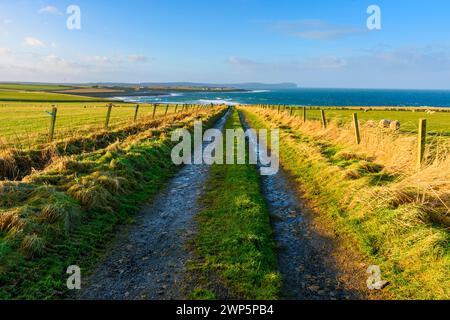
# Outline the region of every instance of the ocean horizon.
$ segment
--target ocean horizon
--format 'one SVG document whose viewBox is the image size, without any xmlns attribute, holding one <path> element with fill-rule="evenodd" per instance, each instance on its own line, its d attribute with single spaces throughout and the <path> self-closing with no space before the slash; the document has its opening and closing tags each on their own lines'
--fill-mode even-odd
<svg viewBox="0 0 450 320">
<path fill-rule="evenodd" d="M 176 103 L 197 104 L 226 104 L 230 105 L 245 104 L 262 104 L 316 106 L 335 106 L 388 107 L 450 107 L 450 90 L 417 90 L 395 89 L 337 89 L 315 88 L 299 88 L 296 89 L 254 90 L 246 92 L 175 92 L 167 95 L 153 96 L 115 97 L 119 99 L 130 102 L 145 103 L 167 103 L 172 104 Z"/>
</svg>

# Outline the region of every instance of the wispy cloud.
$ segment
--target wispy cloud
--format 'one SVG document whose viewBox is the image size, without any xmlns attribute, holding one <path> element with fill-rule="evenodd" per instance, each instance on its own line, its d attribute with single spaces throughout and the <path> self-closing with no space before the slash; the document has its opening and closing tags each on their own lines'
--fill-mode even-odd
<svg viewBox="0 0 450 320">
<path fill-rule="evenodd" d="M 348 26 L 335 25 L 322 20 L 310 19 L 305 20 L 291 21 L 283 21 L 273 24 L 272 27 L 276 31 L 296 37 L 309 40 L 334 40 L 356 35 L 361 33 L 365 30 L 356 27 Z"/>
<path fill-rule="evenodd" d="M 367 88 L 420 88 L 424 89 L 443 88 L 449 88 L 447 83 L 450 76 L 450 45 L 431 46 L 406 46 L 394 47 L 380 46 L 365 48 L 343 53 L 336 53 L 332 55 L 311 55 L 288 59 L 283 57 L 269 61 L 261 61 L 235 57 L 227 61 L 230 71 L 237 71 L 240 78 L 246 77 L 249 81 L 256 79 L 264 79 L 264 81 L 292 81 L 307 87 L 344 87 Z"/>
<path fill-rule="evenodd" d="M 46 56 L 43 58 L 43 62 L 47 64 L 52 66 L 52 68 L 55 68 L 63 72 L 73 72 L 73 70 L 77 70 L 81 66 L 78 64 L 70 61 L 66 59 L 60 57 L 53 54 Z"/>
<path fill-rule="evenodd" d="M 142 55 L 130 55 L 127 57 L 128 61 L 133 62 L 141 63 L 143 62 L 147 62 L 148 60 L 148 58 L 146 56 Z"/>
<path fill-rule="evenodd" d="M 263 64 L 250 59 L 233 56 L 232 56 L 227 59 L 227 63 L 232 66 L 234 67 L 243 68 L 252 68 L 262 66 Z"/>
<path fill-rule="evenodd" d="M 44 42 L 36 38 L 32 37 L 26 37 L 24 40 L 24 44 L 29 47 L 44 47 L 46 46 Z"/>
<path fill-rule="evenodd" d="M 354 56 L 351 62 L 358 67 L 363 68 L 365 64 L 368 65 L 376 66 L 378 70 L 381 70 L 405 74 L 412 71 L 428 73 L 441 72 L 450 72 L 450 47 L 435 47 L 401 46 L 403 47 L 391 48 L 386 48 L 385 50 L 375 49 L 370 49 L 361 55 Z"/>
<path fill-rule="evenodd" d="M 6 48 L 0 48 L 0 56 L 4 56 L 9 55 L 13 52 L 10 49 Z"/>
<path fill-rule="evenodd" d="M 109 57 L 96 55 L 94 56 L 84 56 L 82 59 L 84 62 L 92 64 L 98 66 L 103 66 L 114 63 L 114 61 L 117 62 L 121 62 Z"/>
<path fill-rule="evenodd" d="M 347 66 L 347 61 L 345 58 L 341 58 L 336 56 L 323 56 L 321 57 L 309 58 L 304 60 L 301 64 L 302 69 L 303 68 L 316 69 L 338 69 L 343 68 Z"/>
<path fill-rule="evenodd" d="M 85 56 L 73 56 L 69 57 L 53 54 L 45 54 L 37 52 L 25 51 L 11 52 L 5 48 L 0 50 L 0 81 L 22 81 L 26 79 L 29 81 L 42 81 L 42 79 L 46 79 L 57 82 L 60 81 L 89 82 L 105 80 L 114 78 L 118 81 L 124 81 L 124 75 L 128 75 L 131 79 L 135 79 L 135 74 L 141 71 L 144 76 L 149 71 L 144 71 L 142 66 L 132 62 L 127 59 L 128 55 L 108 56 L 99 55 Z"/>
<path fill-rule="evenodd" d="M 276 61 L 267 62 L 251 60 L 251 59 L 236 57 L 228 57 L 227 64 L 238 70 L 243 72 L 271 73 L 291 73 L 300 72 L 304 70 L 309 70 L 313 69 L 317 71 L 324 71 L 330 69 L 339 69 L 344 68 L 348 65 L 346 59 L 335 56 L 331 56 L 309 57 L 290 60 Z"/>
<path fill-rule="evenodd" d="M 43 14 L 58 15 L 62 15 L 61 11 L 56 7 L 51 5 L 46 5 L 48 6 L 43 7 L 40 9 L 38 11 L 39 14 Z"/>
</svg>

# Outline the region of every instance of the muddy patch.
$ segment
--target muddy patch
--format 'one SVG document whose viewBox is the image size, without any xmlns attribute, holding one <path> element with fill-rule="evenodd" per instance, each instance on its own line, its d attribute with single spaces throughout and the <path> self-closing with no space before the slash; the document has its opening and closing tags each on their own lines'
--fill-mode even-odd
<svg viewBox="0 0 450 320">
<path fill-rule="evenodd" d="M 285 173 L 281 170 L 275 175 L 262 177 L 262 189 L 270 211 L 274 236 L 278 246 L 278 260 L 279 270 L 283 278 L 283 298 L 291 300 L 330 300 L 359 299 L 364 298 L 360 292 L 346 288 L 345 284 L 340 281 L 340 272 L 332 258 L 333 241 L 315 232 L 307 213 L 294 190 Z M 241 112 L 239 112 L 244 129 L 250 128 Z M 253 147 L 257 146 L 257 142 L 253 140 Z"/>
<path fill-rule="evenodd" d="M 196 229 L 193 218 L 200 208 L 197 200 L 203 191 L 204 185 L 209 169 L 209 165 L 186 165 L 175 176 L 161 192 L 142 210 L 137 219 L 137 223 L 120 236 L 115 247 L 83 286 L 79 299 L 138 300 L 148 299 L 155 300 L 166 300 L 183 299 L 182 284 L 186 271 L 186 265 L 192 257 L 185 244 L 193 235 Z M 229 111 L 216 123 L 215 128 L 222 129 L 230 113 Z"/>
</svg>

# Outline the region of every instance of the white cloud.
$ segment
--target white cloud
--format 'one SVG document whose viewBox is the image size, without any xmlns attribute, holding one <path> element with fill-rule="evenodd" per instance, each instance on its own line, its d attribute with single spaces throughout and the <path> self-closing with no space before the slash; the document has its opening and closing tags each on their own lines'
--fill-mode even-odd
<svg viewBox="0 0 450 320">
<path fill-rule="evenodd" d="M 83 66 L 68 60 L 60 57 L 53 54 L 50 55 L 46 56 L 43 59 L 44 64 L 47 64 L 46 69 L 53 72 L 60 73 L 66 73 L 71 74 L 76 73 L 82 70 Z"/>
<path fill-rule="evenodd" d="M 33 47 L 45 47 L 45 43 L 42 41 L 36 38 L 31 37 L 27 37 L 24 39 L 24 43 L 26 46 Z"/>
<path fill-rule="evenodd" d="M 12 23 L 12 20 L 10 19 L 5 19 L 2 21 L 4 25 L 8 25 Z"/>
<path fill-rule="evenodd" d="M 113 59 L 105 56 L 100 56 L 96 55 L 98 56 L 86 56 L 82 58 L 83 61 L 98 66 L 104 66 L 113 63 Z"/>
<path fill-rule="evenodd" d="M 128 58 L 129 61 L 134 62 L 147 62 L 148 60 L 149 59 L 145 56 L 141 55 L 129 55 Z"/>
<path fill-rule="evenodd" d="M 22 50 L 6 56 L 0 55 L 0 81 L 36 81 L 65 82 L 94 82 L 98 81 L 129 82 L 138 82 L 144 79 L 150 70 L 145 70 L 142 66 L 130 62 L 126 59 L 128 55 L 120 56 L 111 56 L 113 57 L 99 55 L 89 56 L 62 56 L 55 54 L 45 54 L 28 50 Z M 7 49 L 1 51 L 7 53 Z"/>
<path fill-rule="evenodd" d="M 40 14 L 46 14 L 55 15 L 59 15 L 63 14 L 59 11 L 59 9 L 54 6 L 50 5 L 49 5 L 42 8 L 37 12 Z"/>
<path fill-rule="evenodd" d="M 4 56 L 9 55 L 13 52 L 10 49 L 6 48 L 0 48 L 0 56 Z"/>
</svg>

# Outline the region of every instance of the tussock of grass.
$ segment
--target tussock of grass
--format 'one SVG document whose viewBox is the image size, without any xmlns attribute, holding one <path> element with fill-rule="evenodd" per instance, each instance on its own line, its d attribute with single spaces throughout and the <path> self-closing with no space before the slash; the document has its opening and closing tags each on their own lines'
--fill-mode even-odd
<svg viewBox="0 0 450 320">
<path fill-rule="evenodd" d="M 34 258 L 34 257 L 38 257 L 44 254 L 45 247 L 44 242 L 42 238 L 35 234 L 31 234 L 33 235 L 26 235 L 22 241 L 21 248 L 25 253 L 28 256 Z"/>
<path fill-rule="evenodd" d="M 199 230 L 195 240 L 195 247 L 200 261 L 193 263 L 190 269 L 202 274 L 216 273 L 227 288 L 235 297 L 247 299 L 278 299 L 281 285 L 281 277 L 277 271 L 277 267 L 269 215 L 265 202 L 260 190 L 259 173 L 254 165 L 214 165 L 211 170 L 210 178 L 207 184 L 208 190 L 202 198 L 205 206 L 197 217 Z M 235 111 L 226 124 L 226 128 L 241 128 L 239 115 Z M 195 289 L 190 298 L 198 298 L 211 297 L 211 291 L 201 287 Z M 205 285 L 214 287 L 214 284 Z M 212 296 L 217 297 L 217 293 Z"/>
<path fill-rule="evenodd" d="M 183 119 L 187 116 L 193 114 L 185 113 L 177 114 L 169 115 L 164 119 L 147 119 L 147 121 L 142 120 L 137 123 L 131 124 L 127 123 L 122 126 L 112 130 L 97 130 L 93 133 L 82 134 L 75 132 L 73 136 L 51 143 L 36 143 L 26 148 L 19 148 L 7 146 L 3 146 L 3 150 L 0 151 L 0 179 L 19 180 L 36 171 L 42 170 L 48 166 L 53 165 L 63 165 L 69 156 L 101 150 L 106 150 L 112 152 L 116 151 L 125 143 L 129 143 L 137 139 L 150 138 L 159 132 L 153 129 L 163 126 L 170 130 L 177 128 L 170 122 L 178 122 L 183 123 Z"/>
<path fill-rule="evenodd" d="M 25 225 L 25 221 L 20 217 L 21 210 L 15 209 L 17 210 L 6 211 L 8 212 L 2 212 L 0 215 L 0 231 L 10 234 L 16 234 L 21 231 L 22 231 Z"/>
<path fill-rule="evenodd" d="M 327 129 L 320 129 L 320 123 L 308 122 L 304 125 L 297 119 L 286 116 L 279 116 L 275 112 L 244 108 L 247 119 L 257 128 L 269 128 L 289 124 L 291 132 L 282 132 L 281 143 L 281 163 L 296 181 L 299 188 L 319 213 L 318 220 L 338 231 L 350 235 L 361 250 L 368 254 L 373 263 L 381 267 L 384 278 L 391 283 L 386 289 L 398 299 L 447 299 L 450 295 L 450 252 L 448 227 L 443 218 L 449 215 L 448 206 L 450 188 L 449 153 L 446 158 L 442 150 L 446 150 L 447 141 L 441 140 L 442 145 L 433 145 L 429 148 L 439 148 L 435 158 L 430 151 L 428 165 L 419 172 L 413 169 L 416 147 L 410 137 L 364 132 L 366 141 L 359 146 L 351 143 L 353 137 L 350 131 L 330 124 Z M 323 145 L 339 151 L 332 156 L 323 152 Z M 343 166 L 341 160 L 351 161 Z M 353 154 L 363 154 L 363 157 L 354 157 Z M 377 141 L 373 146 L 370 142 Z"/>
<path fill-rule="evenodd" d="M 20 298 L 24 299 L 57 298 L 67 292 L 65 271 L 68 266 L 75 264 L 83 266 L 84 273 L 94 265 L 105 246 L 114 234 L 115 228 L 118 224 L 123 223 L 152 195 L 159 191 L 161 186 L 177 168 L 170 159 L 171 149 L 170 132 L 174 127 L 169 121 L 179 119 L 177 126 L 192 127 L 194 118 L 200 117 L 208 126 L 223 113 L 223 106 L 209 110 L 170 117 L 160 122 L 157 128 L 150 127 L 144 132 L 138 131 L 135 135 L 127 137 L 111 148 L 105 148 L 61 158 L 43 170 L 34 172 L 19 182 L 0 181 L 0 299 Z"/>
<path fill-rule="evenodd" d="M 358 154 L 353 152 L 345 151 L 340 151 L 334 155 L 333 159 L 336 160 L 348 160 L 346 161 L 353 160 L 366 160 L 367 158 L 366 156 Z"/>
</svg>

